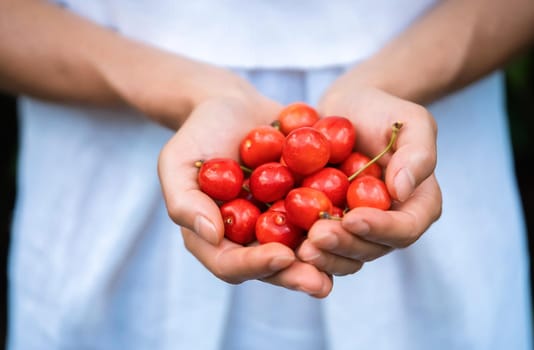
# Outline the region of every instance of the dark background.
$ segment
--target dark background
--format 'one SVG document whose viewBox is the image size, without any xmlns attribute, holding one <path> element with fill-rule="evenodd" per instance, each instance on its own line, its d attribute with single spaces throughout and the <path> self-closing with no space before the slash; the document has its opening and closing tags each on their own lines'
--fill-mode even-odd
<svg viewBox="0 0 534 350">
<path fill-rule="evenodd" d="M 534 254 L 534 185 L 533 178 L 527 169 L 530 161 L 534 160 L 534 116 L 534 48 L 531 51 L 516 59 L 506 67 L 508 107 L 512 138 L 514 147 L 516 172 L 522 198 L 529 231 L 529 250 Z M 0 216 L 0 269 L 1 273 L 0 282 L 0 348 L 4 349 L 7 303 L 6 295 L 7 285 L 7 278 L 6 266 L 10 235 L 10 227 L 15 195 L 15 187 L 16 161 L 18 137 L 18 128 L 16 110 L 16 99 L 12 96 L 5 95 L 0 93 Z M 530 275 L 534 277 L 533 268 Z"/>
</svg>

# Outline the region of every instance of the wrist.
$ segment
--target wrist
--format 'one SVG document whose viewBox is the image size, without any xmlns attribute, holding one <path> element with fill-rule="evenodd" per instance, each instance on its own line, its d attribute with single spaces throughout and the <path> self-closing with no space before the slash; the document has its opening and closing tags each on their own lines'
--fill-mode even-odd
<svg viewBox="0 0 534 350">
<path fill-rule="evenodd" d="M 140 111 L 150 119 L 172 129 L 178 129 L 197 106 L 211 99 L 225 98 L 244 101 L 255 98 L 257 94 L 255 89 L 243 79 L 228 70 L 193 60 L 140 43 L 123 39 L 122 47 L 112 59 L 96 62 L 100 73 L 116 93 L 128 105 Z M 126 66 L 123 62 L 130 62 Z"/>
</svg>

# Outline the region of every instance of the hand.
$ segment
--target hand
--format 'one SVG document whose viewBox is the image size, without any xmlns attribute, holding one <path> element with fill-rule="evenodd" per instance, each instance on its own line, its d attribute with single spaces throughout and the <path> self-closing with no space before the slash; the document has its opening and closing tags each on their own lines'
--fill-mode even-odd
<svg viewBox="0 0 534 350">
<path fill-rule="evenodd" d="M 197 182 L 197 168 L 193 165 L 196 160 L 220 156 L 238 159 L 237 146 L 244 135 L 255 126 L 270 123 L 282 106 L 250 91 L 233 95 L 238 97 L 210 98 L 196 107 L 182 126 L 161 151 L 158 169 L 163 192 L 170 217 L 182 228 L 184 242 L 188 250 L 216 276 L 226 282 L 235 284 L 252 279 L 258 279 L 294 290 L 300 290 L 316 297 L 325 297 L 333 287 L 331 277 L 314 266 L 297 260 L 294 252 L 283 244 L 274 243 L 245 247 L 234 243 L 224 238 L 224 228 L 219 209 L 214 201 L 199 190 Z"/>
<path fill-rule="evenodd" d="M 347 89 L 338 81 L 328 92 L 320 103 L 319 109 L 322 115 L 343 115 L 352 120 L 357 130 L 357 148 L 370 156 L 374 156 L 384 149 L 389 139 L 392 124 L 398 120 L 404 124 L 399 134 L 394 152 L 390 152 L 380 159 L 381 166 L 386 167 L 385 180 L 388 189 L 394 200 L 392 208 L 387 211 L 370 208 L 355 208 L 348 212 L 341 221 L 319 220 L 310 230 L 307 238 L 296 253 L 299 258 L 314 265 L 321 270 L 336 275 L 344 275 L 354 273 L 362 267 L 363 263 L 381 257 L 396 248 L 404 248 L 415 242 L 440 215 L 442 198 L 440 189 L 434 174 L 436 162 L 436 141 L 437 129 L 434 119 L 425 108 L 374 88 L 361 86 L 356 89 Z"/>
</svg>

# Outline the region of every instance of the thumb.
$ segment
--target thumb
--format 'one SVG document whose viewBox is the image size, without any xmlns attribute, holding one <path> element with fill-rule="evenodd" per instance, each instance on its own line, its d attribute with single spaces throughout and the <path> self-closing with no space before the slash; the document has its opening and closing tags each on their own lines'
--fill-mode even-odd
<svg viewBox="0 0 534 350">
<path fill-rule="evenodd" d="M 436 140 L 437 128 L 433 118 L 429 114 L 425 115 L 422 113 L 423 117 L 417 119 L 413 118 L 405 123 L 397 141 L 397 146 L 387 166 L 385 179 L 388 189 L 395 199 L 404 202 L 412 194 L 416 187 L 423 182 L 434 173 L 437 159 L 436 146 Z"/>
<path fill-rule="evenodd" d="M 175 134 L 164 147 L 160 153 L 158 164 L 158 173 L 167 210 L 170 217 L 175 223 L 194 232 L 211 244 L 218 245 L 224 236 L 224 227 L 218 206 L 209 196 L 199 190 L 197 181 L 198 169 L 194 166 L 195 159 L 183 159 L 183 150 L 188 148 L 188 137 L 177 138 Z"/>
</svg>

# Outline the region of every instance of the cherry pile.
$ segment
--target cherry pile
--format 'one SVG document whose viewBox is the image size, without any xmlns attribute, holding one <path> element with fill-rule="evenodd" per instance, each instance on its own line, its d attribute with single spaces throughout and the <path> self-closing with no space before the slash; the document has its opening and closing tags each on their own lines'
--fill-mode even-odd
<svg viewBox="0 0 534 350">
<path fill-rule="evenodd" d="M 257 240 L 261 244 L 269 242 L 278 242 L 294 249 L 302 242 L 313 223 L 319 219 L 341 219 L 346 210 L 364 206 L 387 210 L 391 205 L 391 198 L 383 180 L 383 169 L 375 162 L 392 148 L 402 124 L 394 123 L 389 144 L 383 151 L 372 159 L 366 155 L 354 149 L 357 133 L 351 121 L 343 116 L 327 116 L 322 119 L 314 108 L 302 102 L 296 102 L 286 106 L 271 125 L 263 125 L 250 130 L 239 145 L 240 162 L 230 158 L 215 158 L 196 162 L 200 190 L 207 194 L 219 204 L 227 239 L 245 246 Z"/>
</svg>

